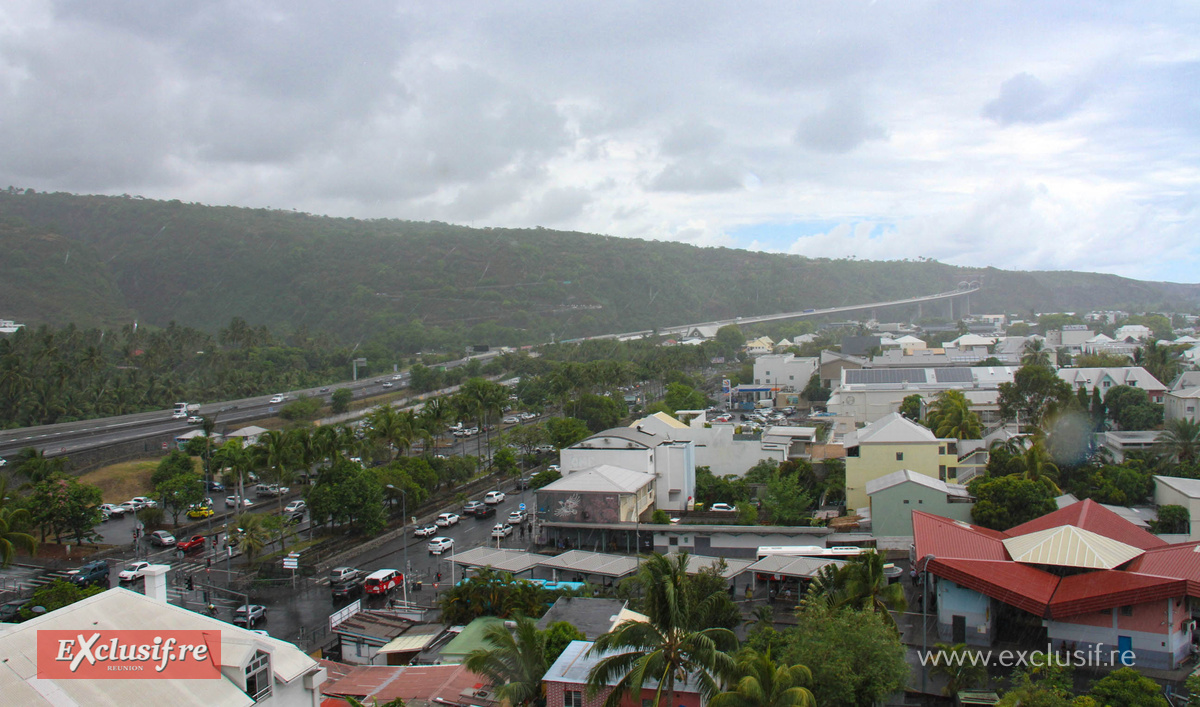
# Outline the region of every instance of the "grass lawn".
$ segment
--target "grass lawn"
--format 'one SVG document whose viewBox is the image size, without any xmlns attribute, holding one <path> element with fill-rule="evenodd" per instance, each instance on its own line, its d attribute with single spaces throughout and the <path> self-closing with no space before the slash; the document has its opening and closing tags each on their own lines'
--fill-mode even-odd
<svg viewBox="0 0 1200 707">
<path fill-rule="evenodd" d="M 97 486 L 101 489 L 103 502 L 117 504 L 128 500 L 136 496 L 153 496 L 153 487 L 150 480 L 160 460 L 156 459 L 138 460 L 111 465 L 83 475 L 79 479 L 81 483 Z"/>
</svg>

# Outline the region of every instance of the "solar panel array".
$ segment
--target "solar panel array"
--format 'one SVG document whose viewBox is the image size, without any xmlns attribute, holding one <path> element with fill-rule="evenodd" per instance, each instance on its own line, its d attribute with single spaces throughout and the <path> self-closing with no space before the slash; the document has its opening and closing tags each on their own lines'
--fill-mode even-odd
<svg viewBox="0 0 1200 707">
<path fill-rule="evenodd" d="M 935 376 L 938 383 L 972 383 L 974 379 L 971 368 L 939 368 L 934 370 Z"/>
<path fill-rule="evenodd" d="M 858 369 L 858 370 L 845 370 L 846 384 L 881 384 L 926 383 L 927 381 L 925 369 Z"/>
</svg>

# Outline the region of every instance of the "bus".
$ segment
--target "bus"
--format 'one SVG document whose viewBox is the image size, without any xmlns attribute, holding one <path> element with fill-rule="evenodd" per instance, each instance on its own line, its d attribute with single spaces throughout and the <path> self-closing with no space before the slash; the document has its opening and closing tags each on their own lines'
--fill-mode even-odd
<svg viewBox="0 0 1200 707">
<path fill-rule="evenodd" d="M 827 548 L 816 546 L 759 546 L 756 559 L 760 560 L 770 556 L 803 557 L 846 560 L 873 550 L 854 546 L 838 546 Z"/>
</svg>

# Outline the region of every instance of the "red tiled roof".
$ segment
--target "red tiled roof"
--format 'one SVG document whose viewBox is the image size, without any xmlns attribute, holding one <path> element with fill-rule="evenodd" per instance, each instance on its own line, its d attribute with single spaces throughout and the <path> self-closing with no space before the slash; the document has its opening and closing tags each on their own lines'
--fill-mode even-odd
<svg viewBox="0 0 1200 707">
<path fill-rule="evenodd" d="M 1004 533 L 980 527 L 919 511 L 912 511 L 914 539 L 918 561 L 930 555 L 940 559 L 959 559 L 1004 561 L 1010 559 L 1002 543 L 1008 536 Z"/>
<path fill-rule="evenodd" d="M 1132 524 L 1114 512 L 1089 499 L 1065 507 L 1032 520 L 1008 530 L 1007 535 L 1011 537 L 1065 525 L 1072 525 L 1144 550 L 1166 546 L 1167 542 Z"/>
<path fill-rule="evenodd" d="M 1185 580 L 1152 576 L 1117 570 L 1103 570 L 1063 578 L 1049 605 L 1051 618 L 1059 618 L 1128 605 L 1132 605 L 1184 595 L 1188 589 Z"/>
<path fill-rule="evenodd" d="M 1141 556 L 1132 561 L 1128 567 L 1128 571 L 1141 574 L 1182 579 L 1188 582 L 1188 593 L 1193 596 L 1200 596 L 1200 542 L 1192 541 L 1148 550 Z"/>
<path fill-rule="evenodd" d="M 456 702 L 464 689 L 485 687 L 485 683 L 480 676 L 468 671 L 463 664 L 453 665 L 376 666 L 356 666 L 342 678 L 323 686 L 322 690 L 327 695 L 346 695 L 376 699 L 381 703 L 390 701 L 398 697 L 407 701 L 416 700 L 435 701 L 439 699 Z"/>
<path fill-rule="evenodd" d="M 1059 583 L 1059 577 L 1034 567 L 1010 561 L 943 559 L 939 557 L 928 562 L 929 570 L 938 576 L 1038 616 L 1044 616 L 1046 608 L 1054 595 Z"/>
</svg>

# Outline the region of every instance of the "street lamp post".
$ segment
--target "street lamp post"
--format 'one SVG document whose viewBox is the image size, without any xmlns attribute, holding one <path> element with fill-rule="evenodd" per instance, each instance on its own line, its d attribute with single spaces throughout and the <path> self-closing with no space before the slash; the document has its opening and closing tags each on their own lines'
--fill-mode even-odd
<svg viewBox="0 0 1200 707">
<path fill-rule="evenodd" d="M 402 540 L 405 566 L 403 586 L 404 601 L 407 610 L 408 606 L 408 585 L 411 580 L 409 575 L 411 567 L 408 557 L 408 550 L 409 538 L 407 534 L 407 527 L 408 519 L 406 506 L 407 500 L 407 494 L 405 490 L 397 489 L 393 484 L 389 484 L 385 487 L 393 492 L 400 492 L 402 496 Z"/>
<path fill-rule="evenodd" d="M 921 661 L 922 669 L 922 694 L 926 693 L 926 684 L 928 671 L 927 666 L 925 661 L 928 656 L 927 646 L 928 602 L 928 588 L 929 580 L 928 565 L 930 560 L 937 559 L 932 555 L 928 555 L 921 559 L 924 564 L 922 575 L 922 651 Z"/>
</svg>

